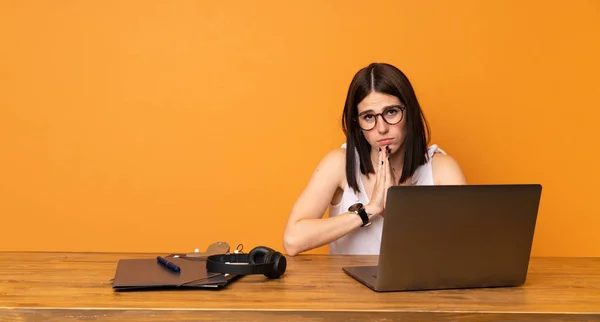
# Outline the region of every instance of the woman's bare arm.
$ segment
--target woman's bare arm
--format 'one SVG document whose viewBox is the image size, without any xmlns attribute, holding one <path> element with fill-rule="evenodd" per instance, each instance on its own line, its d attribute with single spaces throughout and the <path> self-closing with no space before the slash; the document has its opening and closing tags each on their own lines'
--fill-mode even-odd
<svg viewBox="0 0 600 322">
<path fill-rule="evenodd" d="M 328 153 L 321 161 L 312 175 L 306 187 L 295 203 L 289 216 L 283 238 L 284 252 L 293 257 L 299 253 L 325 245 L 343 236 L 362 225 L 362 221 L 358 215 L 349 212 L 325 219 L 322 218 L 336 191 L 345 181 L 345 149 L 337 149 Z"/>
</svg>

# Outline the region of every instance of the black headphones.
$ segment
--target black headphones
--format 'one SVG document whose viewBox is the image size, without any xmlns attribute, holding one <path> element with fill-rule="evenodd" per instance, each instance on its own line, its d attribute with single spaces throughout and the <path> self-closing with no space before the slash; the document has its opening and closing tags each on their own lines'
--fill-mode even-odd
<svg viewBox="0 0 600 322">
<path fill-rule="evenodd" d="M 207 264 L 207 271 L 211 272 L 226 273 L 236 275 L 263 274 L 268 278 L 278 278 L 284 274 L 287 262 L 285 256 L 278 252 L 268 247 L 262 246 L 258 246 L 253 249 L 247 254 L 238 253 L 228 254 L 221 254 L 208 256 L 206 260 Z"/>
</svg>

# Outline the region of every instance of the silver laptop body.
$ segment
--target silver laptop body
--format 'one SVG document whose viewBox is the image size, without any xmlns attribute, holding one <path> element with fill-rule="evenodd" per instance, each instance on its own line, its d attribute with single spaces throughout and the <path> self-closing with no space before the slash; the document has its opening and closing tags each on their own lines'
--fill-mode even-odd
<svg viewBox="0 0 600 322">
<path fill-rule="evenodd" d="M 542 188 L 540 184 L 509 184 L 505 185 L 409 186 L 392 186 L 388 191 L 378 266 L 343 267 L 346 273 L 375 291 L 397 291 L 516 286 L 524 284 L 527 274 Z"/>
</svg>

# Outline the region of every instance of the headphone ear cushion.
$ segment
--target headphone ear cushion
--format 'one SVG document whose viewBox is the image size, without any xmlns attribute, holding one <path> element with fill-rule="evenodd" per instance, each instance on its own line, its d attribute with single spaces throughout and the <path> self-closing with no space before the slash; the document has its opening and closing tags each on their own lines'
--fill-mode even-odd
<svg viewBox="0 0 600 322">
<path fill-rule="evenodd" d="M 274 251 L 270 251 L 265 254 L 263 259 L 263 263 L 267 263 L 271 262 L 271 258 L 273 257 Z"/>
<path fill-rule="evenodd" d="M 265 257 L 265 262 L 267 263 L 272 262 L 272 266 L 264 275 L 270 278 L 278 278 L 285 273 L 286 267 L 287 262 L 285 257 L 279 252 L 275 251 L 270 251 L 272 252 L 267 253 Z"/>
<path fill-rule="evenodd" d="M 270 252 L 274 252 L 274 250 L 264 246 L 258 246 L 253 249 L 248 255 L 248 260 L 250 264 L 262 264 L 268 262 L 266 261 L 265 260 L 265 256 Z"/>
</svg>

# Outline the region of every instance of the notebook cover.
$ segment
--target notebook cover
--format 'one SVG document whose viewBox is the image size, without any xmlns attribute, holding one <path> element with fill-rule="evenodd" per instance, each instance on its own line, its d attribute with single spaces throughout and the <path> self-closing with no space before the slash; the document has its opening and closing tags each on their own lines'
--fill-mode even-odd
<svg viewBox="0 0 600 322">
<path fill-rule="evenodd" d="M 200 287 L 205 284 L 211 284 L 226 283 L 226 279 L 220 273 L 206 272 L 206 261 L 193 260 L 169 257 L 169 261 L 173 262 L 181 268 L 181 272 L 174 272 L 158 262 L 155 258 L 133 259 L 122 259 L 118 262 L 113 285 L 115 289 L 180 287 Z"/>
</svg>

